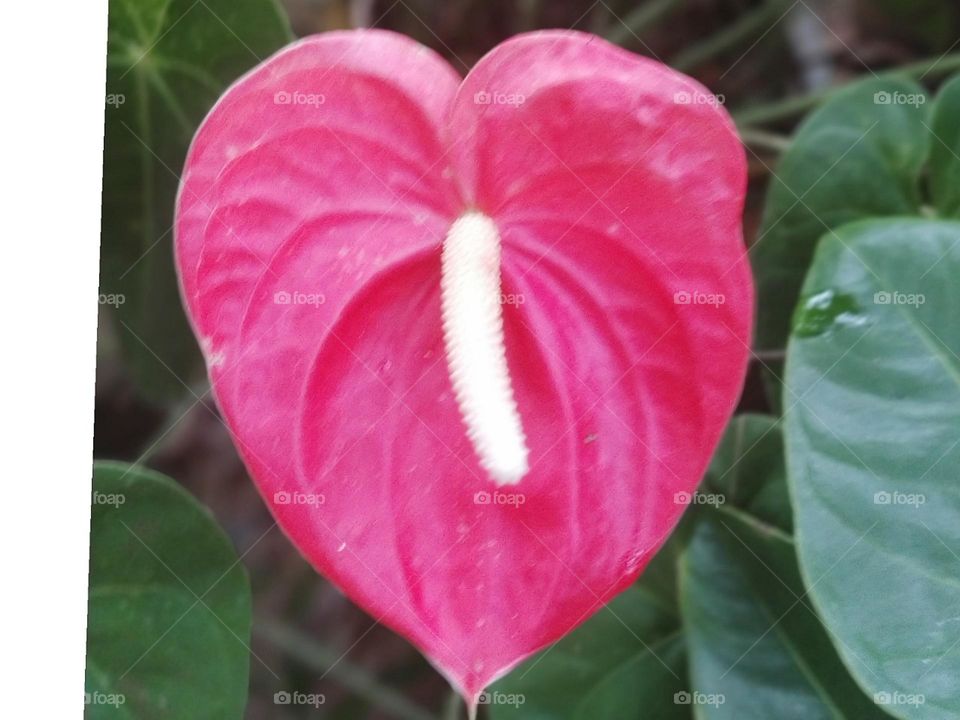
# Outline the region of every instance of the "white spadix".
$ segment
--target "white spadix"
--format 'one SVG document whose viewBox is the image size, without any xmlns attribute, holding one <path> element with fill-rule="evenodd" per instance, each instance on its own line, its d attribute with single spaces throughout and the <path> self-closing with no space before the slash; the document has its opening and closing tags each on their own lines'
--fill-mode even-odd
<svg viewBox="0 0 960 720">
<path fill-rule="evenodd" d="M 442 250 L 441 305 L 446 357 L 454 391 L 467 432 L 482 465 L 498 485 L 516 484 L 529 469 L 527 446 L 506 362 L 500 280 L 501 241 L 497 228 L 491 218 L 479 211 L 468 211 L 455 220 L 448 233 Z"/>
</svg>

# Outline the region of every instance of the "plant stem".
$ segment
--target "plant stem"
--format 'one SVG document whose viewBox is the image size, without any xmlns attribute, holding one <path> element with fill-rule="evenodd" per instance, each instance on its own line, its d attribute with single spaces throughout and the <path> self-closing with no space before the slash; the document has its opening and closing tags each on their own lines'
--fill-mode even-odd
<svg viewBox="0 0 960 720">
<path fill-rule="evenodd" d="M 734 112 L 733 117 L 740 126 L 763 124 L 790 118 L 817 106 L 848 85 L 845 84 L 822 91 L 793 97 L 771 103 Z M 911 63 L 889 70 L 876 73 L 879 78 L 907 77 L 920 79 L 928 77 L 933 78 L 938 77 L 960 68 L 960 53 L 953 53 Z"/>
<path fill-rule="evenodd" d="M 295 628 L 274 620 L 258 618 L 254 625 L 254 632 L 275 645 L 305 665 L 329 675 L 343 685 L 364 698 L 382 711 L 400 720 L 435 720 L 434 716 L 422 707 L 409 701 L 404 695 L 383 684 L 375 677 L 362 668 L 343 659 L 342 655 L 307 638 Z"/>
<path fill-rule="evenodd" d="M 606 39 L 613 43 L 620 45 L 627 45 L 636 40 L 640 33 L 666 15 L 684 0 L 649 0 L 632 11 L 624 19 L 616 18 L 611 27 L 605 34 Z"/>
<path fill-rule="evenodd" d="M 783 15 L 788 0 L 767 0 L 763 5 L 745 14 L 724 29 L 678 54 L 669 64 L 678 70 L 686 71 L 737 45 L 742 41 L 762 31 L 766 32 Z"/>
<path fill-rule="evenodd" d="M 774 133 L 756 129 L 747 128 L 743 128 L 739 130 L 742 141 L 746 144 L 780 153 L 785 151 L 789 146 L 791 142 L 790 138 Z"/>
<path fill-rule="evenodd" d="M 763 363 L 770 362 L 779 362 L 785 360 L 786 354 L 785 349 L 768 349 L 766 350 L 757 350 L 753 352 L 754 359 L 755 359 Z"/>
</svg>

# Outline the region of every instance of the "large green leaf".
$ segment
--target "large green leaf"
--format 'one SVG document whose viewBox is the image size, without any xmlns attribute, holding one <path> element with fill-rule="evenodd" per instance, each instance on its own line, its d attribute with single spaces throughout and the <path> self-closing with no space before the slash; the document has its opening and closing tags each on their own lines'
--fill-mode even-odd
<svg viewBox="0 0 960 720">
<path fill-rule="evenodd" d="M 804 591 L 790 534 L 791 518 L 785 475 L 781 421 L 770 416 L 745 414 L 733 418 L 708 469 L 702 491 L 705 498 L 715 498 L 714 508 L 699 508 L 692 524 L 692 538 L 683 557 L 681 579 L 683 619 L 687 633 L 692 699 L 697 705 L 699 718 L 804 718 L 831 717 L 858 718 L 883 717 L 845 671 Z"/>
<path fill-rule="evenodd" d="M 86 670 L 87 718 L 184 718 L 232 720 L 242 717 L 247 691 L 251 613 L 250 589 L 246 574 L 229 541 L 206 510 L 169 478 L 137 467 L 116 463 L 98 463 L 94 471 Z"/>
<path fill-rule="evenodd" d="M 640 581 L 616 598 L 592 618 L 557 643 L 518 667 L 488 693 L 492 718 L 496 720 L 519 718 L 526 720 L 591 720 L 595 718 L 686 720 L 691 719 L 690 705 L 681 703 L 686 687 L 684 648 L 675 596 L 676 586 L 675 568 L 677 553 L 683 538 L 682 527 L 653 560 Z"/>
<path fill-rule="evenodd" d="M 181 307 L 172 256 L 172 227 L 175 196 L 188 145 L 200 121 L 229 83 L 290 39 L 286 23 L 273 0 L 202 0 L 110 0 L 102 230 L 101 300 L 116 307 L 117 328 L 133 375 L 148 396 L 158 400 L 184 390 L 179 377 L 188 383 L 200 366 L 198 352 Z"/>
<path fill-rule="evenodd" d="M 702 510 L 682 563 L 681 601 L 687 636 L 692 697 L 698 708 L 698 718 L 809 720 L 840 718 L 855 720 L 886 717 L 856 684 L 844 668 L 826 632 L 805 595 L 790 536 L 728 506 L 713 510 Z"/>
<path fill-rule="evenodd" d="M 789 483 L 793 500 L 799 559 L 810 593 L 832 632 L 839 638 L 838 650 L 862 686 L 894 702 L 886 709 L 904 718 L 960 718 L 957 679 L 960 675 L 960 489 L 957 472 L 960 461 L 960 284 L 960 222 L 911 219 L 859 222 L 822 239 L 805 286 L 787 355 L 786 438 Z"/>
<path fill-rule="evenodd" d="M 942 87 L 935 102 L 932 122 L 933 144 L 931 156 L 931 172 L 930 183 L 934 203 L 940 214 L 946 217 L 960 217 L 960 77 L 956 77 Z"/>
<path fill-rule="evenodd" d="M 782 349 L 789 330 L 789 319 L 818 239 L 825 233 L 847 222 L 868 217 L 919 214 L 922 203 L 919 179 L 930 150 L 929 107 L 923 89 L 912 81 L 895 79 L 869 79 L 838 93 L 803 123 L 775 171 L 768 194 L 762 226 L 751 251 L 758 292 L 757 345 L 763 349 Z"/>
</svg>

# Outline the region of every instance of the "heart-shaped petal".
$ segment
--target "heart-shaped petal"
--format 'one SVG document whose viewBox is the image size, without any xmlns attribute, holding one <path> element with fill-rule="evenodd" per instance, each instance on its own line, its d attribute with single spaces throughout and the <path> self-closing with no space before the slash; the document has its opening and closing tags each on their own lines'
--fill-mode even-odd
<svg viewBox="0 0 960 720">
<path fill-rule="evenodd" d="M 176 244 L 185 301 L 205 354 L 218 402 L 246 464 L 280 524 L 309 561 L 372 615 L 413 641 L 472 703 L 489 683 L 531 653 L 568 632 L 634 580 L 671 531 L 698 483 L 740 392 L 748 351 L 753 293 L 739 225 L 746 179 L 743 153 L 726 113 L 693 80 L 585 34 L 558 30 L 519 36 L 492 50 L 462 82 L 441 58 L 403 36 L 367 29 L 308 38 L 283 50 L 236 83 L 209 114 L 190 149 L 178 204 Z M 497 487 L 475 449 L 451 377 L 452 360 L 442 324 L 441 255 L 451 226 L 467 212 L 485 215 L 499 232 L 503 340 L 510 383 L 526 440 L 529 468 L 517 485 Z"/>
</svg>

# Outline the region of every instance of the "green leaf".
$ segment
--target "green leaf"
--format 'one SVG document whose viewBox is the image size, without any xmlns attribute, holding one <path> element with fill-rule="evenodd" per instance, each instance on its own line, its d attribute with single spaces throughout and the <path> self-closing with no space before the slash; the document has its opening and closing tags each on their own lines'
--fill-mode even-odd
<svg viewBox="0 0 960 720">
<path fill-rule="evenodd" d="M 885 708 L 902 718 L 960 718 L 960 697 L 955 690 L 960 671 L 958 600 L 960 596 L 960 488 L 956 479 L 960 457 L 960 329 L 956 314 L 960 304 L 960 222 L 913 219 L 867 221 L 842 228 L 821 242 L 805 285 L 787 355 L 786 436 L 788 476 L 793 500 L 799 560 L 813 600 L 839 642 L 838 651 L 862 686 L 895 702 Z"/>
<path fill-rule="evenodd" d="M 780 419 L 765 415 L 743 414 L 734 417 L 728 426 L 708 469 L 703 486 L 706 493 L 721 496 L 722 501 L 742 509 L 764 522 L 787 532 L 793 532 L 783 455 L 783 441 Z"/>
<path fill-rule="evenodd" d="M 201 369 L 200 356 L 181 306 L 177 281 L 173 267 L 172 232 L 174 203 L 188 144 L 203 117 L 230 82 L 291 39 L 285 22 L 273 0 L 252 0 L 242 3 L 231 0 L 110 0 L 102 230 L 101 301 L 116 308 L 117 328 L 132 374 L 148 398 L 166 400 L 172 392 L 179 395 Z"/>
<path fill-rule="evenodd" d="M 899 79 L 869 79 L 840 92 L 807 118 L 777 167 L 769 189 L 761 230 L 751 250 L 758 291 L 757 346 L 771 351 L 783 347 L 789 331 L 789 319 L 819 237 L 842 224 L 866 217 L 919 214 L 922 203 L 919 179 L 930 150 L 929 109 L 923 89 L 911 81 Z"/>
<path fill-rule="evenodd" d="M 692 695 L 698 718 L 808 720 L 846 718 L 857 720 L 886 717 L 858 687 L 844 668 L 826 632 L 805 595 L 791 537 L 738 511 L 723 507 L 702 510 L 682 562 L 681 601 L 687 637 Z"/>
<path fill-rule="evenodd" d="M 942 216 L 955 218 L 960 217 L 960 75 L 941 88 L 934 105 L 932 125 L 932 132 L 934 137 L 931 158 L 931 173 L 930 182 L 933 202 Z"/>
<path fill-rule="evenodd" d="M 86 671 L 87 718 L 186 718 L 232 720 L 242 717 L 247 691 L 251 613 L 250 588 L 246 574 L 229 541 L 206 510 L 171 479 L 139 467 L 116 463 L 98 463 L 94 469 Z"/>
<path fill-rule="evenodd" d="M 686 691 L 684 647 L 675 602 L 676 580 L 675 575 L 676 557 L 684 535 L 682 526 L 649 565 L 641 579 L 572 633 L 524 663 L 495 685 L 489 694 L 491 715 L 494 720 L 521 718 L 525 720 L 590 720 L 594 718 L 690 720 L 690 705 L 675 703 L 675 695 Z M 510 697 L 523 700 L 509 704 Z"/>
</svg>

